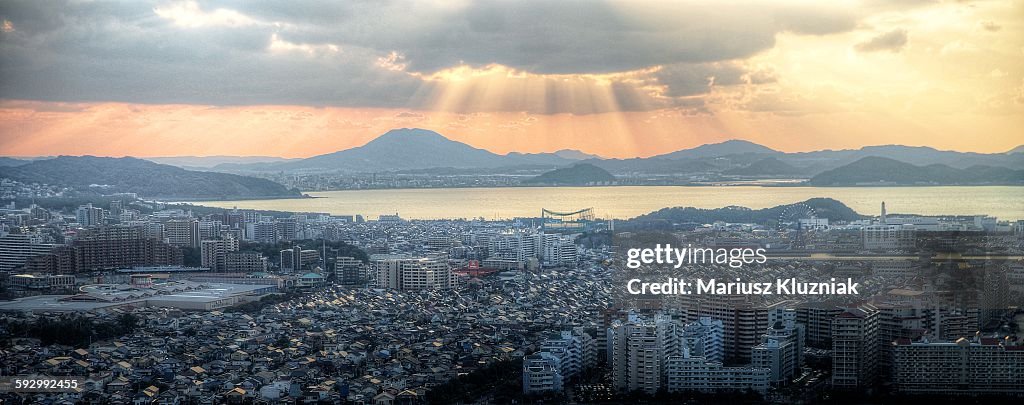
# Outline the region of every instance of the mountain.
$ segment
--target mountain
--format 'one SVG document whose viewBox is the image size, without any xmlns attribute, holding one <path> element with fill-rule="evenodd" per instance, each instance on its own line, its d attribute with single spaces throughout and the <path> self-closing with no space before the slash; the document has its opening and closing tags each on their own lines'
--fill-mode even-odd
<svg viewBox="0 0 1024 405">
<path fill-rule="evenodd" d="M 1006 152 L 1004 153 L 1008 155 L 1012 154 L 1023 153 L 1024 153 L 1024 145 L 1020 145 Z"/>
<path fill-rule="evenodd" d="M 590 159 L 602 159 L 602 157 L 571 149 L 564 149 L 553 152 L 537 153 L 529 153 L 511 152 L 505 155 L 503 165 L 509 166 L 518 165 L 548 165 L 559 166 Z"/>
<path fill-rule="evenodd" d="M 840 167 L 817 174 L 807 182 L 812 186 L 847 186 L 880 184 L 885 185 L 965 185 L 998 184 L 1024 184 L 1024 170 L 1014 170 L 1008 168 L 976 165 L 964 169 L 960 169 L 941 164 L 933 164 L 925 166 L 919 166 L 888 158 L 871 156 Z"/>
<path fill-rule="evenodd" d="M 894 145 L 865 146 L 858 149 L 836 150 L 826 150 L 809 152 L 789 153 L 780 156 L 780 160 L 795 166 L 808 167 L 815 173 L 836 168 L 866 157 L 880 157 L 892 159 L 915 165 L 925 165 L 940 164 L 962 169 L 975 165 L 1000 166 L 1015 169 L 1024 169 L 1024 154 L 998 153 L 988 154 L 972 152 L 944 151 L 929 147 Z"/>
<path fill-rule="evenodd" d="M 436 132 L 417 128 L 393 129 L 361 146 L 304 159 L 275 162 L 241 163 L 228 162 L 215 165 L 212 170 L 227 172 L 270 172 L 311 173 L 334 172 L 363 173 L 377 172 L 416 173 L 443 168 L 452 173 L 478 174 L 485 173 L 536 173 L 581 162 L 591 164 L 619 176 L 643 177 L 660 181 L 709 181 L 728 180 L 740 177 L 783 176 L 797 178 L 805 178 L 849 164 L 869 156 L 884 157 L 915 165 L 940 164 L 960 169 L 976 166 L 985 166 L 1024 169 L 1024 153 L 987 154 L 937 150 L 933 148 L 896 145 L 870 146 L 856 149 L 785 153 L 748 141 L 734 140 L 700 146 L 646 158 L 608 159 L 574 150 L 562 150 L 546 153 L 527 153 L 513 152 L 503 155 L 451 140 Z M 185 165 L 185 161 L 167 161 L 174 164 Z"/>
<path fill-rule="evenodd" d="M 155 198 L 204 199 L 222 199 L 272 197 L 300 197 L 300 193 L 268 180 L 231 174 L 187 170 L 131 157 L 117 158 L 86 156 L 61 156 L 53 159 L 39 160 L 17 167 L 0 167 L 0 178 L 7 178 L 22 182 L 34 182 L 73 188 L 80 192 L 106 194 L 121 192 L 136 193 L 141 196 Z"/>
<path fill-rule="evenodd" d="M 318 170 L 379 171 L 439 167 L 494 167 L 501 156 L 488 151 L 450 140 L 435 132 L 427 130 L 403 128 L 390 131 L 362 146 L 332 153 L 312 157 L 293 162 L 269 165 L 277 170 Z"/>
<path fill-rule="evenodd" d="M 715 157 L 751 153 L 780 153 L 772 149 L 752 142 L 742 140 L 729 140 L 724 142 L 712 144 L 705 144 L 694 148 L 681 150 L 665 154 L 655 156 L 652 158 L 669 159 L 686 159 Z"/>
<path fill-rule="evenodd" d="M 719 170 L 715 165 L 706 161 L 693 159 L 636 158 L 630 159 L 590 159 L 583 162 L 600 167 L 610 172 L 620 174 L 641 174 L 664 173 L 680 174 L 701 173 L 709 172 Z"/>
<path fill-rule="evenodd" d="M 9 167 L 18 166 L 30 163 L 30 160 L 26 160 L 14 158 L 6 157 L 0 157 L 0 167 Z"/>
<path fill-rule="evenodd" d="M 569 167 L 556 169 L 542 174 L 533 178 L 523 181 L 523 184 L 554 185 L 571 185 L 575 186 L 590 185 L 612 182 L 615 181 L 615 177 L 607 171 L 591 164 L 584 163 L 580 163 Z"/>
<path fill-rule="evenodd" d="M 336 152 L 288 162 L 265 164 L 225 164 L 215 167 L 219 170 L 290 171 L 331 171 L 372 172 L 423 169 L 443 167 L 454 168 L 488 168 L 523 165 L 535 165 L 558 166 L 570 164 L 577 160 L 565 158 L 556 153 L 542 153 L 538 154 L 516 153 L 501 155 L 449 139 L 433 131 L 415 128 L 403 128 L 389 131 L 362 146 Z"/>
<path fill-rule="evenodd" d="M 229 156 L 219 155 L 217 156 L 179 156 L 157 157 L 148 157 L 143 159 L 158 163 L 181 167 L 186 169 L 193 168 L 212 168 L 224 164 L 270 163 L 275 163 L 296 160 L 278 157 L 266 156 Z"/>
<path fill-rule="evenodd" d="M 804 171 L 800 169 L 781 161 L 773 156 L 756 161 L 746 166 L 731 169 L 723 171 L 722 174 L 739 176 L 754 177 L 777 176 L 792 176 L 799 175 Z"/>
<path fill-rule="evenodd" d="M 563 149 L 551 153 L 565 159 L 575 160 L 604 159 L 600 156 L 595 154 L 588 154 L 578 150 L 572 149 Z"/>
</svg>

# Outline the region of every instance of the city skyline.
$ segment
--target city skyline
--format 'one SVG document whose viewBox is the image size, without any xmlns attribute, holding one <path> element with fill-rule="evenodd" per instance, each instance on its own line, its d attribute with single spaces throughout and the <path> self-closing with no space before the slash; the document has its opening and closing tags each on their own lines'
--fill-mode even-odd
<svg viewBox="0 0 1024 405">
<path fill-rule="evenodd" d="M 395 127 L 423 127 L 453 139 L 498 153 L 575 149 L 612 158 L 644 157 L 731 139 L 743 139 L 787 152 L 897 144 L 999 154 L 1022 144 L 1017 130 L 1024 120 L 1023 5 L 1009 1 L 880 3 L 871 1 L 826 5 L 805 2 L 700 4 L 656 2 L 640 8 L 614 2 L 566 3 L 396 3 L 319 6 L 173 1 L 146 3 L 8 3 L 0 8 L 0 71 L 6 79 L 0 85 L 0 154 L 14 156 L 84 155 L 119 156 L 256 156 L 305 157 L 356 147 Z"/>
</svg>

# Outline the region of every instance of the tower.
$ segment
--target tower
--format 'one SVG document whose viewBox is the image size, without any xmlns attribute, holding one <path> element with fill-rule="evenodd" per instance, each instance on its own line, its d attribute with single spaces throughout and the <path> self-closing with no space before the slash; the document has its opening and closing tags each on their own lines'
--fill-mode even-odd
<svg viewBox="0 0 1024 405">
<path fill-rule="evenodd" d="M 882 200 L 881 207 L 880 224 L 883 225 L 887 224 L 886 213 L 886 208 L 884 200 L 883 202 Z"/>
</svg>

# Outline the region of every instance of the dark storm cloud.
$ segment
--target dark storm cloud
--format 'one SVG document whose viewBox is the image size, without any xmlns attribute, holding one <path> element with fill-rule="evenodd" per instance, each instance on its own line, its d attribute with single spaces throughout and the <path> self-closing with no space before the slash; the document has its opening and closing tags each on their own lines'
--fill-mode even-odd
<svg viewBox="0 0 1024 405">
<path fill-rule="evenodd" d="M 291 104 L 360 107 L 421 107 L 440 85 L 409 73 L 432 73 L 464 64 L 478 67 L 497 64 L 536 74 L 579 74 L 624 72 L 664 65 L 654 76 L 611 85 L 619 108 L 633 111 L 672 105 L 672 98 L 707 93 L 711 76 L 715 85 L 737 84 L 746 72 L 729 61 L 739 60 L 773 47 L 775 35 L 782 31 L 818 35 L 848 30 L 854 26 L 856 17 L 840 8 L 757 5 L 730 3 L 681 4 L 658 2 L 645 6 L 630 2 L 616 3 L 567 1 L 476 2 L 465 5 L 398 1 L 224 1 L 193 3 L 193 11 L 224 18 L 180 22 L 157 15 L 156 9 L 189 6 L 183 2 L 101 1 L 7 1 L 0 3 L 0 17 L 12 27 L 0 33 L 0 98 L 54 101 L 104 101 L 227 105 L 244 104 Z M 562 107 L 565 103 L 518 101 L 509 106 L 529 111 L 587 113 L 606 109 Z M 405 71 L 378 62 L 392 52 L 402 55 Z M 648 84 L 666 85 L 666 94 L 652 96 Z"/>
</svg>

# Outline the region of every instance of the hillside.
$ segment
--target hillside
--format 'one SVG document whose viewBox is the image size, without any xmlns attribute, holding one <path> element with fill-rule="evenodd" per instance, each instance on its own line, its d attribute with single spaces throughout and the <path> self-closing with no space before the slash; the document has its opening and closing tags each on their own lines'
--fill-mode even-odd
<svg viewBox="0 0 1024 405">
<path fill-rule="evenodd" d="M 268 180 L 224 173 L 192 171 L 135 158 L 114 158 L 87 156 L 61 156 L 53 159 L 39 160 L 21 166 L 0 168 L 0 177 L 29 183 L 34 182 L 73 188 L 81 193 L 107 194 L 122 192 L 136 193 L 140 196 L 153 198 L 216 199 L 271 197 L 297 197 L 301 195 L 297 190 L 290 190 L 279 184 Z"/>
<path fill-rule="evenodd" d="M 565 168 L 561 168 L 550 171 L 530 179 L 523 181 L 523 184 L 554 185 L 573 185 L 577 186 L 588 185 L 611 182 L 615 181 L 615 177 L 605 170 L 591 164 L 581 163 Z"/>
<path fill-rule="evenodd" d="M 769 157 L 754 162 L 747 166 L 732 169 L 724 171 L 723 174 L 731 175 L 752 177 L 775 176 L 795 176 L 801 174 L 802 170 L 779 160 L 774 157 Z"/>
<path fill-rule="evenodd" d="M 971 185 L 994 184 L 1024 184 L 1024 170 L 1015 170 L 1003 167 L 981 166 L 972 166 L 965 169 L 960 169 L 940 164 L 918 166 L 888 158 L 871 156 L 863 158 L 846 165 L 820 173 L 809 180 L 808 184 L 816 186 L 848 186 L 877 184 L 888 185 Z"/>
</svg>

